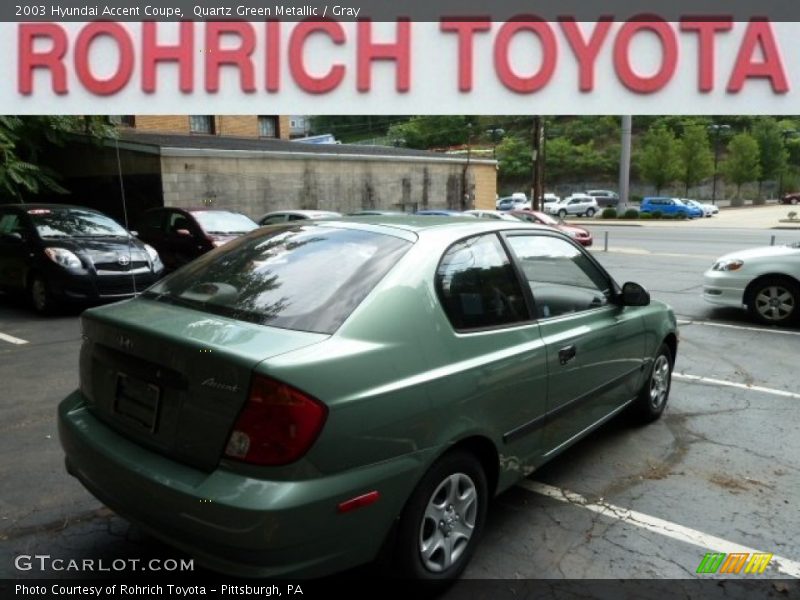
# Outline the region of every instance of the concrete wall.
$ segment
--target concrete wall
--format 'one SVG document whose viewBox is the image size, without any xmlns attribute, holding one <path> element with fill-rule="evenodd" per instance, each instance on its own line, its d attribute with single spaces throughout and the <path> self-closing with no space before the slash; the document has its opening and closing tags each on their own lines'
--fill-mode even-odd
<svg viewBox="0 0 800 600">
<path fill-rule="evenodd" d="M 164 206 L 189 206 L 207 205 L 238 210 L 254 218 L 270 211 L 284 209 L 314 209 L 350 212 L 369 208 L 408 211 L 426 208 L 445 208 L 460 209 L 463 186 L 464 163 L 388 157 L 357 158 L 344 156 L 316 155 L 306 157 L 288 156 L 284 154 L 213 151 L 171 150 L 161 156 Z M 473 161 L 468 170 L 467 183 L 476 207 L 494 208 L 496 180 L 495 164 L 480 164 Z"/>
<path fill-rule="evenodd" d="M 157 133 L 173 133 L 190 134 L 189 115 L 135 115 L 135 130 Z M 259 137 L 258 115 L 215 115 L 215 129 L 217 135 L 248 137 Z M 278 129 L 277 134 L 280 139 L 290 139 L 289 115 L 278 116 Z"/>
</svg>

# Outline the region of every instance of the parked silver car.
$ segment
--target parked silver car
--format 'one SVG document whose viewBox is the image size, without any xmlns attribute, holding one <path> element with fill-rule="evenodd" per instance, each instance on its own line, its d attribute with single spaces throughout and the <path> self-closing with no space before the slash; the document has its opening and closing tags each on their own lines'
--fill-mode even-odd
<svg viewBox="0 0 800 600">
<path fill-rule="evenodd" d="M 599 206 L 596 199 L 586 194 L 573 194 L 549 206 L 549 213 L 557 216 L 563 219 L 568 215 L 572 215 L 592 217 L 599 211 Z"/>
<path fill-rule="evenodd" d="M 800 242 L 789 245 L 762 247 L 735 252 L 720 257 L 704 275 L 703 297 L 708 302 L 715 305 L 739 308 L 746 307 L 754 319 L 764 324 L 778 325 L 798 321 L 800 317 Z"/>
</svg>

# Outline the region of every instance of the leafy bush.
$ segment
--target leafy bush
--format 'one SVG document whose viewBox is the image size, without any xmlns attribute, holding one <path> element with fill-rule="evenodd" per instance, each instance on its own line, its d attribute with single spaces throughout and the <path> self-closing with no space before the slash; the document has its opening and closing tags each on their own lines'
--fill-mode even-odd
<svg viewBox="0 0 800 600">
<path fill-rule="evenodd" d="M 613 219 L 617 218 L 617 213 L 616 209 L 611 207 L 607 207 L 602 211 L 602 215 L 601 215 L 603 219 Z"/>
<path fill-rule="evenodd" d="M 787 216 L 789 220 L 796 220 L 798 215 L 796 211 L 790 211 Z"/>
<path fill-rule="evenodd" d="M 652 214 L 652 218 L 655 219 L 660 219 L 664 217 L 663 213 L 660 211 L 653 211 Z"/>
<path fill-rule="evenodd" d="M 642 213 L 639 215 L 639 219 L 644 220 L 650 220 L 653 218 L 651 214 L 649 213 Z"/>
<path fill-rule="evenodd" d="M 674 216 L 676 218 L 680 220 L 686 220 L 688 219 L 688 215 L 684 213 L 680 213 Z"/>
<path fill-rule="evenodd" d="M 643 197 L 642 195 L 635 195 L 633 194 L 629 196 L 629 202 L 632 203 L 641 204 Z"/>
<path fill-rule="evenodd" d="M 638 219 L 640 215 L 639 211 L 635 209 L 630 208 L 626 210 L 624 214 L 624 218 L 629 219 Z"/>
</svg>

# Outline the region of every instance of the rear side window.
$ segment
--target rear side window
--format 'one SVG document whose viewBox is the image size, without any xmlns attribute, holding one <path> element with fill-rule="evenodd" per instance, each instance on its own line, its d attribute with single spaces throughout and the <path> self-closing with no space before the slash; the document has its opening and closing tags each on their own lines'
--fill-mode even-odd
<svg viewBox="0 0 800 600">
<path fill-rule="evenodd" d="M 467 239 L 453 245 L 445 254 L 438 268 L 436 276 L 436 286 L 443 307 L 453 327 L 460 330 L 503 326 L 527 320 L 528 316 L 523 294 L 512 266 L 504 249 L 496 235 L 490 234 Z"/>
<path fill-rule="evenodd" d="M 332 334 L 408 249 L 412 243 L 392 236 L 363 231 L 319 226 L 300 225 L 276 230 L 260 230 L 230 243 L 216 251 L 206 254 L 148 290 L 146 297 L 238 319 L 282 328 Z"/>
</svg>

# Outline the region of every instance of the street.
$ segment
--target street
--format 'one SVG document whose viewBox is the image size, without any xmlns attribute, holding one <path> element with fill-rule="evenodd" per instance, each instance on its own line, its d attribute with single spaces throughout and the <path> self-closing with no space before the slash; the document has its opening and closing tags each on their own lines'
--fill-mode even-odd
<svg viewBox="0 0 800 600">
<path fill-rule="evenodd" d="M 717 256 L 741 248 L 763 245 L 800 241 L 800 231 L 717 229 L 710 223 L 689 228 L 604 226 L 601 222 L 589 224 L 596 241 L 591 251 L 619 282 L 635 281 L 647 287 L 653 299 L 671 304 L 679 320 L 681 335 L 670 400 L 664 419 L 638 429 L 618 417 L 496 500 L 490 510 L 486 533 L 464 577 L 492 579 L 605 578 L 692 578 L 706 552 L 763 552 L 775 554 L 763 577 L 800 577 L 800 506 L 795 495 L 800 488 L 800 438 L 795 429 L 800 390 L 793 364 L 800 352 L 800 328 L 770 329 L 753 324 L 744 311 L 713 308 L 701 299 L 702 274 Z M 66 573 L 15 570 L 14 557 L 21 554 L 47 554 L 66 558 L 179 557 L 183 555 L 145 536 L 106 509 L 65 472 L 56 430 L 55 405 L 78 385 L 79 309 L 49 318 L 38 317 L 22 303 L 0 295 L 0 407 L 3 411 L 0 474 L 4 489 L 0 504 L 0 577 L 70 576 Z M 460 597 L 458 583 L 448 595 Z M 603 252 L 606 231 L 609 252 Z"/>
</svg>

